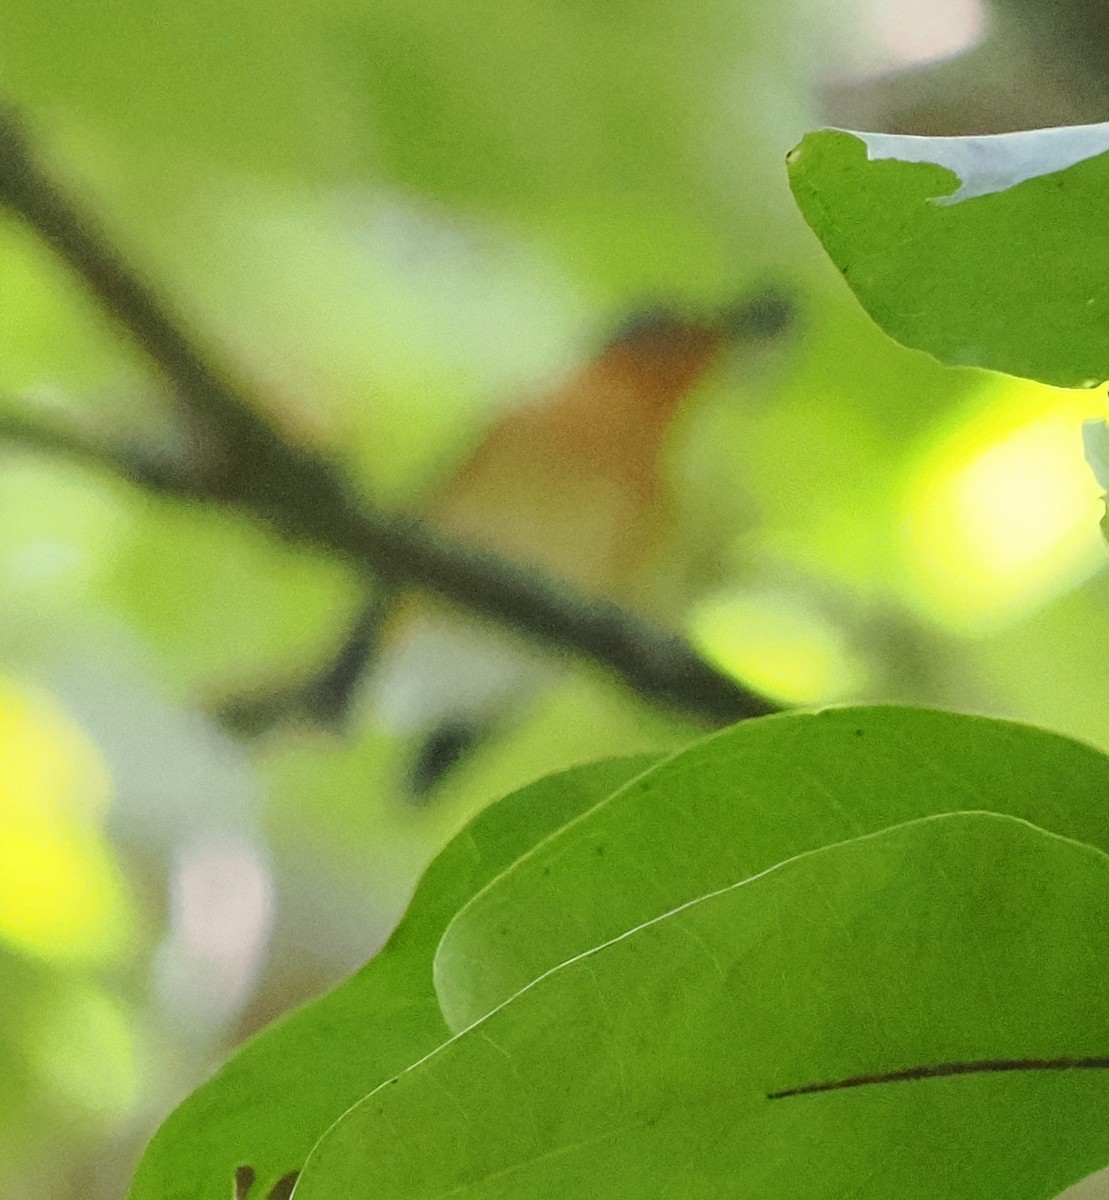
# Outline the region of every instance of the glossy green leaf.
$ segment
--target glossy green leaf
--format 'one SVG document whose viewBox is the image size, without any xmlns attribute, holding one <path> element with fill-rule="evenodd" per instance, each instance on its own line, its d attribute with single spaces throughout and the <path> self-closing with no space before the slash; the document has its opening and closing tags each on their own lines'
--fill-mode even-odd
<svg viewBox="0 0 1109 1200">
<path fill-rule="evenodd" d="M 131 1200 L 228 1200 L 237 1167 L 251 1167 L 262 1194 L 278 1179 L 301 1166 L 314 1142 L 333 1121 L 386 1078 L 430 1052 L 450 1035 L 439 1011 L 431 980 L 432 952 L 448 918 L 471 894 L 548 832 L 582 812 L 652 762 L 642 756 L 596 764 L 545 778 L 492 806 L 455 837 L 427 871 L 404 919 L 382 951 L 343 985 L 257 1036 L 171 1115 L 145 1153 L 131 1188 Z"/>
<path fill-rule="evenodd" d="M 1109 758 L 1068 739 L 1016 724 L 935 711 L 877 707 L 788 715 L 742 724 L 690 747 L 635 781 L 525 855 L 462 909 L 447 929 L 436 958 L 436 980 L 443 1011 L 454 1030 L 465 1028 L 551 968 L 686 902 L 764 870 L 797 854 L 916 818 L 959 810 L 982 810 L 1015 815 L 1057 833 L 1109 850 Z"/>
<path fill-rule="evenodd" d="M 330 1131 L 313 1153 L 297 1187 L 297 1200 L 517 1200 L 524 1197 L 732 1200 L 736 1197 L 788 1196 L 803 1200 L 938 1200 L 1044 1200 L 1109 1161 L 1109 1059 L 1109 858 L 1008 817 L 969 813 L 926 819 L 812 853 L 691 904 L 565 964 L 361 1103 Z M 998 1070 L 999 1064 L 1093 1057 L 1101 1068 Z M 861 1083 L 861 1077 L 953 1065 L 948 1077 Z M 848 1080 L 858 1085 L 790 1096 L 789 1090 Z"/>
<path fill-rule="evenodd" d="M 1109 178 L 1109 124 L 969 138 L 924 138 L 825 130 L 807 135 L 788 157 L 791 186 L 802 213 L 868 313 L 894 338 L 952 365 L 981 366 L 1062 386 L 1091 385 L 1109 377 L 1109 231 L 1102 215 Z"/>
</svg>

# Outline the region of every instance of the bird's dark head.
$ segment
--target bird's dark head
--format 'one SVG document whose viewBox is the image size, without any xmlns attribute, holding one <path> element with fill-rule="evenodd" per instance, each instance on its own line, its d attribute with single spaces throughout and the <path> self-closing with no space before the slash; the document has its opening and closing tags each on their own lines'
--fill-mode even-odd
<svg viewBox="0 0 1109 1200">
<path fill-rule="evenodd" d="M 679 345 L 711 340 L 723 345 L 731 342 L 774 340 L 788 331 L 796 321 L 796 302 L 781 289 L 767 288 L 746 295 L 708 315 L 682 313 L 670 305 L 649 303 L 635 309 L 614 329 L 604 349 L 627 348 L 633 352 L 666 354 Z"/>
<path fill-rule="evenodd" d="M 614 331 L 597 361 L 630 380 L 639 380 L 638 387 L 660 412 L 669 411 L 730 349 L 746 347 L 755 350 L 778 339 L 795 320 L 795 305 L 787 295 L 777 289 L 767 289 L 751 294 L 707 316 L 683 314 L 669 306 L 658 304 L 645 305 L 628 316 Z"/>
<path fill-rule="evenodd" d="M 797 319 L 796 301 L 778 289 L 768 288 L 744 297 L 721 310 L 718 319 L 726 338 L 731 341 L 750 340 L 773 340 L 788 332 Z"/>
</svg>

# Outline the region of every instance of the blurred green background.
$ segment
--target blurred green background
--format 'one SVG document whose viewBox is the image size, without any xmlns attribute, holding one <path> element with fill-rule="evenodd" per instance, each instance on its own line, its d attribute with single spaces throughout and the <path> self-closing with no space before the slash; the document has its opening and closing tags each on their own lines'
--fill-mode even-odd
<svg viewBox="0 0 1109 1200">
<path fill-rule="evenodd" d="M 829 123 L 912 132 L 983 132 L 1096 118 L 1105 105 L 1102 17 L 1080 3 L 866 0 L 554 2 L 163 0 L 9 0 L 0 11 L 0 87 L 27 109 L 55 167 L 99 210 L 115 239 L 260 388 L 284 430 L 340 458 L 365 492 L 384 505 L 417 503 L 513 401 L 584 362 L 623 317 L 650 302 L 703 310 L 770 283 L 797 296 L 797 326 L 757 364 L 727 364 L 689 398 L 671 432 L 665 465 L 678 519 L 669 608 L 705 655 L 786 705 L 887 699 L 956 707 L 1032 721 L 1109 748 L 1109 592 L 1098 489 L 1081 460 L 1080 420 L 1104 414 L 1104 398 L 950 369 L 891 343 L 864 316 L 791 205 L 782 159 L 805 129 Z M 312 670 L 332 654 L 360 600 L 355 580 L 336 562 L 279 544 L 239 518 L 166 501 L 7 440 L 0 448 L 0 1188 L 22 1200 L 118 1197 L 151 1128 L 246 1034 L 337 980 L 379 946 L 427 859 L 484 802 L 553 767 L 616 753 L 678 746 L 698 732 L 585 669 L 571 671 L 519 722 L 465 763 L 425 808 L 405 803 L 397 780 L 405 747 L 358 715 L 343 736 L 292 726 L 240 742 L 208 715 L 219 698 Z M 143 363 L 51 256 L 13 220 L 0 214 L 0 404 L 126 439 L 156 436 L 167 409 Z"/>
</svg>

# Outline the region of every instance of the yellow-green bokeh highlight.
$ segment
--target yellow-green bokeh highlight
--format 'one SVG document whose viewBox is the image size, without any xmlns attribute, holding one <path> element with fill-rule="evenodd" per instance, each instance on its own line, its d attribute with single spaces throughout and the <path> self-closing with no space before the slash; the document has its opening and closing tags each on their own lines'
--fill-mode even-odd
<svg viewBox="0 0 1109 1200">
<path fill-rule="evenodd" d="M 45 694 L 0 676 L 0 938 L 16 949 L 46 960 L 75 963 L 104 961 L 125 947 L 131 932 L 131 911 L 124 884 L 101 826 L 107 807 L 110 780 L 103 762 L 80 728 Z"/>
<path fill-rule="evenodd" d="M 1081 425 L 1097 404 L 1088 392 L 1072 392 L 1020 381 L 996 381 L 976 400 L 973 412 L 952 419 L 922 448 L 904 487 L 900 539 L 904 591 L 907 601 L 933 620 L 958 631 L 973 632 L 1018 619 L 1082 582 L 1103 563 L 1105 555 L 1098 528 L 1101 490 L 1083 458 Z"/>
<path fill-rule="evenodd" d="M 865 668 L 852 652 L 846 635 L 810 603 L 785 593 L 775 591 L 716 595 L 697 605 L 689 619 L 688 632 L 691 641 L 706 658 L 724 671 L 739 678 L 769 698 L 783 705 L 821 704 L 844 700 L 865 684 Z"/>
<path fill-rule="evenodd" d="M 65 1108 L 96 1124 L 113 1122 L 129 1114 L 139 1094 L 141 1046 L 137 1042 L 135 1016 L 122 1002 L 94 984 L 81 980 L 68 980 L 36 1015 L 27 1028 L 28 1055 L 49 1098 Z"/>
</svg>

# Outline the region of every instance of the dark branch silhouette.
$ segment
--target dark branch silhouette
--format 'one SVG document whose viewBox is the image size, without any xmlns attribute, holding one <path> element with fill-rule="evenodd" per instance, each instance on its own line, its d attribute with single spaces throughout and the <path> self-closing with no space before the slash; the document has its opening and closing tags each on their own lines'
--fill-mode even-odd
<svg viewBox="0 0 1109 1200">
<path fill-rule="evenodd" d="M 38 157 L 16 114 L 0 106 L 0 200 L 54 250 L 159 371 L 190 419 L 201 453 L 190 471 L 149 474 L 92 445 L 86 453 L 63 436 L 56 449 L 101 466 L 116 466 L 138 483 L 187 500 L 224 505 L 262 522 L 289 541 L 324 549 L 393 585 L 421 589 L 555 649 L 603 666 L 644 697 L 715 724 L 777 712 L 777 706 L 712 668 L 682 639 L 652 626 L 614 604 L 586 599 L 558 583 L 443 537 L 416 518 L 381 512 L 356 493 L 335 465 L 309 449 L 291 443 L 265 418 L 263 407 L 227 366 L 194 341 L 170 306 L 125 261 L 95 220 L 68 197 Z M 23 431 L 43 447 L 50 439 L 29 428 Z"/>
</svg>

